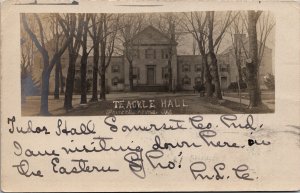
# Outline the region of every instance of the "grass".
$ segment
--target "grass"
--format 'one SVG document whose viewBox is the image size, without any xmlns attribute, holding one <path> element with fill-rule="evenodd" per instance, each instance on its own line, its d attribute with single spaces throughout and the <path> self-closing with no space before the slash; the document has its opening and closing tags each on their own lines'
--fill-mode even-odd
<svg viewBox="0 0 300 193">
<path fill-rule="evenodd" d="M 262 91 L 261 94 L 262 100 L 275 100 L 275 92 L 273 91 Z M 226 92 L 225 91 L 224 96 L 234 97 L 235 98 L 239 98 L 239 96 L 238 92 Z M 242 92 L 241 94 L 241 98 L 246 99 L 250 100 L 249 99 L 249 94 L 246 92 Z"/>
<path fill-rule="evenodd" d="M 197 94 L 185 94 L 185 95 L 178 93 L 176 95 L 164 93 L 135 93 L 131 94 L 115 94 L 107 95 L 108 100 L 95 102 L 90 102 L 86 105 L 80 105 L 80 96 L 75 96 L 73 100 L 73 109 L 66 111 L 63 107 L 64 98 L 58 99 L 60 100 L 49 99 L 49 110 L 52 116 L 81 116 L 114 115 L 119 115 L 130 114 L 134 115 L 139 114 L 143 115 L 160 114 L 226 114 L 249 113 L 270 113 L 274 112 L 265 106 L 249 109 L 246 105 L 226 100 L 221 101 L 214 98 L 201 97 Z M 156 109 L 132 109 L 118 109 L 114 108 L 113 100 L 123 100 L 127 101 L 140 100 L 155 100 Z M 39 116 L 40 98 L 38 97 L 28 98 L 26 103 L 22 104 L 22 116 Z M 183 102 L 189 106 L 187 107 L 162 107 L 161 100 L 170 100 L 174 102 L 175 98 L 179 104 Z"/>
</svg>

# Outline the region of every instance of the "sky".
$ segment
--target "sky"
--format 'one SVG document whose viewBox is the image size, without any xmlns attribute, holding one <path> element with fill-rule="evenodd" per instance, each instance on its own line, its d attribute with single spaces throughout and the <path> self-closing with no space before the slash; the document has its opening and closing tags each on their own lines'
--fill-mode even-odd
<svg viewBox="0 0 300 193">
<path fill-rule="evenodd" d="M 179 55 L 192 55 L 193 53 L 193 38 L 191 34 L 185 33 L 186 34 L 182 35 L 178 41 L 177 52 Z M 221 42 L 218 53 L 222 53 L 225 49 L 232 45 L 231 35 L 230 34 L 228 29 L 225 33 L 224 37 Z M 155 22 L 160 19 L 160 18 L 159 14 L 153 14 L 149 13 L 151 14 L 146 14 L 145 22 L 144 20 L 143 23 L 143 27 L 146 27 L 150 24 L 156 25 Z M 275 39 L 275 31 L 276 25 L 272 30 L 266 42 L 266 46 L 272 49 L 274 53 L 275 42 L 274 37 Z M 222 15 L 226 12 L 218 12 L 215 17 L 215 22 L 217 23 L 218 21 L 218 17 L 222 17 Z M 92 42 L 90 38 L 89 39 L 88 44 L 90 48 L 92 43 Z M 42 20 L 44 27 L 44 29 L 46 29 L 46 25 Z M 198 49 L 196 48 L 196 54 L 200 54 L 197 51 Z M 258 29 L 258 38 L 260 34 Z M 217 31 L 218 27 L 214 30 Z M 42 0 L 38 1 L 42 3 Z M 161 16 L 164 17 L 164 16 L 165 15 Z"/>
<path fill-rule="evenodd" d="M 182 41 L 178 42 L 177 50 L 178 54 L 183 55 L 191 55 L 193 52 L 193 39 L 192 35 L 189 34 L 185 36 Z M 220 53 L 230 46 L 232 46 L 232 42 L 231 37 L 229 33 L 226 33 L 221 43 L 218 53 Z M 271 32 L 267 39 L 266 44 L 266 46 L 274 51 L 275 45 L 275 27 Z M 245 37 L 248 38 L 248 37 L 249 36 Z"/>
</svg>

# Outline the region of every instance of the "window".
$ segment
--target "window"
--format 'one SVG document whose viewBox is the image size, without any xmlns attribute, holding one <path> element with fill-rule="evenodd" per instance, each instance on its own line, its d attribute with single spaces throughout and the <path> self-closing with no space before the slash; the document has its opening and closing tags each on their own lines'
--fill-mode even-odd
<svg viewBox="0 0 300 193">
<path fill-rule="evenodd" d="M 163 79 L 167 79 L 169 76 L 169 71 L 168 67 L 163 67 L 162 70 L 162 77 Z"/>
<path fill-rule="evenodd" d="M 190 85 L 191 83 L 191 79 L 189 77 L 185 76 L 182 80 L 182 84 L 185 85 Z"/>
<path fill-rule="evenodd" d="M 190 65 L 188 64 L 184 64 L 182 67 L 182 72 L 190 72 Z"/>
<path fill-rule="evenodd" d="M 148 59 L 155 59 L 156 57 L 156 51 L 155 50 L 150 48 L 151 49 L 146 49 L 145 52 L 145 58 Z"/>
<path fill-rule="evenodd" d="M 161 58 L 164 59 L 168 59 L 169 57 L 169 53 L 167 49 L 162 49 L 161 52 Z"/>
<path fill-rule="evenodd" d="M 113 65 L 112 66 L 112 70 L 111 68 L 112 73 L 117 73 L 121 70 L 120 69 L 119 65 L 115 65 L 117 64 Z"/>
<path fill-rule="evenodd" d="M 194 84 L 195 82 L 195 85 L 199 84 L 203 81 L 201 81 L 201 77 L 195 77 Z"/>
<path fill-rule="evenodd" d="M 195 64 L 195 71 L 197 72 L 201 72 L 202 68 L 200 64 Z"/>
<path fill-rule="evenodd" d="M 221 77 L 221 82 L 227 82 L 227 77 Z"/>
<path fill-rule="evenodd" d="M 119 82 L 119 78 L 118 77 L 114 77 L 112 80 L 112 84 L 113 86 L 117 86 Z"/>
<path fill-rule="evenodd" d="M 140 53 L 138 49 L 133 49 L 132 51 L 132 55 L 134 58 L 138 58 L 139 60 L 140 56 Z"/>
<path fill-rule="evenodd" d="M 139 79 L 139 68 L 135 67 L 133 67 L 133 79 Z"/>
<path fill-rule="evenodd" d="M 92 69 L 89 69 L 88 72 L 88 74 L 92 74 L 93 70 L 92 72 Z"/>
</svg>

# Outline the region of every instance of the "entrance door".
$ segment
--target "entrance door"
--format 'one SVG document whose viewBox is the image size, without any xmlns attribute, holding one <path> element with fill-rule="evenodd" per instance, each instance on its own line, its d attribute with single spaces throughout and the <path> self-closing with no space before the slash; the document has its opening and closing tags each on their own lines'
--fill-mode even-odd
<svg viewBox="0 0 300 193">
<path fill-rule="evenodd" d="M 227 77 L 221 77 L 221 89 L 226 89 L 227 87 Z"/>
<path fill-rule="evenodd" d="M 155 71 L 154 67 L 148 67 L 147 70 L 147 84 L 150 85 L 154 85 L 155 83 Z"/>
</svg>

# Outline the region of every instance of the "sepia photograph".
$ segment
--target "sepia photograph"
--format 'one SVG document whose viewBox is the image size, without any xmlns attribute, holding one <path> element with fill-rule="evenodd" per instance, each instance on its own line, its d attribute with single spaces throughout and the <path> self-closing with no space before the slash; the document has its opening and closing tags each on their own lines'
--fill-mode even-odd
<svg viewBox="0 0 300 193">
<path fill-rule="evenodd" d="M 275 40 L 275 19 L 271 12 L 265 11 L 242 11 L 235 11 L 164 12 L 150 13 L 20 13 L 21 75 L 21 110 L 22 116 L 53 116 L 134 115 L 184 114 L 228 114 L 251 113 L 275 113 L 275 71 L 274 66 Z"/>
<path fill-rule="evenodd" d="M 296 191 L 300 189 L 300 107 L 300 56 L 300 36 L 299 3 L 271 1 L 229 1 L 132 0 L 8 0 L 0 6 L 1 60 L 0 102 L 1 108 L 1 165 L 0 189 L 4 192 L 88 192 L 106 191 L 111 192 L 125 191 L 130 192 L 235 191 Z"/>
</svg>

